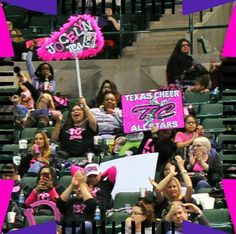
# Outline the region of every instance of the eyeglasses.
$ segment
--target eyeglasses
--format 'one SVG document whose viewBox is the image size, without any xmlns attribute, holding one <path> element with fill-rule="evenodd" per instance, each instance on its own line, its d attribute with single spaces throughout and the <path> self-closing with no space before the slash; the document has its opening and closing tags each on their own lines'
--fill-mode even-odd
<svg viewBox="0 0 236 234">
<path fill-rule="evenodd" d="M 50 175 L 49 173 L 44 172 L 40 174 L 40 176 L 47 177 L 51 176 Z"/>
<path fill-rule="evenodd" d="M 71 112 L 80 111 L 81 111 L 83 110 L 79 108 L 75 108 L 74 110 L 73 108 Z"/>
<path fill-rule="evenodd" d="M 134 211 L 133 212 L 132 210 L 131 215 L 143 215 L 143 213 Z"/>
<path fill-rule="evenodd" d="M 186 124 L 196 124 L 196 122 L 186 122 Z"/>
<path fill-rule="evenodd" d="M 197 145 L 192 145 L 192 147 L 198 147 L 198 148 L 205 145 L 195 144 Z"/>
<path fill-rule="evenodd" d="M 186 47 L 184 46 L 189 47 L 189 44 L 182 44 L 181 47 Z"/>
</svg>

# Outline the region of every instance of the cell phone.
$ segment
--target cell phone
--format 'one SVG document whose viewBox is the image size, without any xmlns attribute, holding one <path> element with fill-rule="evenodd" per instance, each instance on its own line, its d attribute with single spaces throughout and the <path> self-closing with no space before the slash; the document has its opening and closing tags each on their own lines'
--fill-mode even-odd
<svg viewBox="0 0 236 234">
<path fill-rule="evenodd" d="M 48 179 L 49 178 L 49 174 L 47 173 L 43 173 L 43 177 Z"/>
</svg>

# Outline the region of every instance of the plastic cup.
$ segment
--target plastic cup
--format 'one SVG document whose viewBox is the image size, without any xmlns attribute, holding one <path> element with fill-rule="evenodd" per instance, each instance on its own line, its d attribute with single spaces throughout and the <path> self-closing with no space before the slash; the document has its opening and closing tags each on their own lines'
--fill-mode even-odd
<svg viewBox="0 0 236 234">
<path fill-rule="evenodd" d="M 94 145 L 97 146 L 101 143 L 101 138 L 102 140 L 101 136 L 94 136 Z"/>
<path fill-rule="evenodd" d="M 142 198 L 147 196 L 147 189 L 143 187 L 141 187 L 140 190 L 140 197 L 142 197 Z"/>
<path fill-rule="evenodd" d="M 87 157 L 88 163 L 92 163 L 93 157 L 95 156 L 94 153 L 90 152 L 88 154 L 87 152 Z"/>
<path fill-rule="evenodd" d="M 22 150 L 27 149 L 27 140 L 25 139 L 21 139 L 23 140 L 19 140 L 19 149 Z"/>
<path fill-rule="evenodd" d="M 12 211 L 10 212 L 8 212 L 7 215 L 8 223 L 15 223 L 16 213 Z"/>
</svg>

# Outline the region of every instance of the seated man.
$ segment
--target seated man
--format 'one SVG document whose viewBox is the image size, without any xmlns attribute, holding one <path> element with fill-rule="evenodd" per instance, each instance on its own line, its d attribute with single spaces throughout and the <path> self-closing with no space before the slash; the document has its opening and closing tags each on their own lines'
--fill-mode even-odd
<svg viewBox="0 0 236 234">
<path fill-rule="evenodd" d="M 95 210 L 99 207 L 101 214 L 101 222 L 105 216 L 105 207 L 103 202 L 98 197 L 94 198 L 92 195 L 92 186 L 86 183 L 87 178 L 82 170 L 77 170 L 72 178 L 71 183 L 63 193 L 62 193 L 57 201 L 57 206 L 63 215 L 63 220 L 62 220 L 65 224 L 65 234 L 72 234 L 72 227 L 74 223 L 76 226 L 76 233 L 80 233 L 81 226 L 82 222 L 85 222 L 85 229 L 86 233 L 92 233 L 92 223 L 95 217 Z M 71 196 L 72 192 L 75 192 L 74 196 Z"/>
<path fill-rule="evenodd" d="M 26 184 L 20 180 L 20 176 L 18 174 L 18 168 L 16 165 L 12 164 L 4 164 L 2 169 L 4 173 L 2 177 L 3 179 L 8 180 L 14 180 L 14 186 L 12 192 L 12 197 L 11 195 L 12 200 L 16 202 L 20 205 L 24 207 L 24 201 L 19 201 L 19 196 L 22 191 L 24 194 L 24 198 L 26 198 L 28 196 L 32 189 Z M 20 204 L 21 203 L 23 204 Z"/>
<path fill-rule="evenodd" d="M 159 225 L 158 225 L 156 234 L 165 234 L 163 233 L 170 234 L 174 233 L 177 234 L 182 234 L 182 225 L 183 221 L 188 221 L 208 226 L 209 224 L 206 218 L 203 214 L 201 210 L 195 205 L 191 203 L 187 203 L 183 204 L 183 203 L 179 201 L 174 201 L 176 202 L 172 202 L 169 211 Z M 172 227 L 173 229 L 173 225 L 170 224 L 174 222 L 175 229 L 173 233 Z M 162 224 L 164 221 L 164 225 Z"/>
</svg>

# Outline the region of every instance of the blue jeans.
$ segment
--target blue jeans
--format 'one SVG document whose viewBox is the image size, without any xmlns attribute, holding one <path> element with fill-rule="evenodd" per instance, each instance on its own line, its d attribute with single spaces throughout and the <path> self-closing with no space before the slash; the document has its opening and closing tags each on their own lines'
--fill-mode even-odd
<svg viewBox="0 0 236 234">
<path fill-rule="evenodd" d="M 195 188 L 196 191 L 198 191 L 202 188 L 211 188 L 211 187 L 208 182 L 204 180 L 200 180 L 197 184 Z"/>
<path fill-rule="evenodd" d="M 28 112 L 28 109 L 23 105 L 19 104 L 16 106 L 16 110 L 17 114 L 21 117 L 19 118 L 24 118 Z"/>
</svg>

